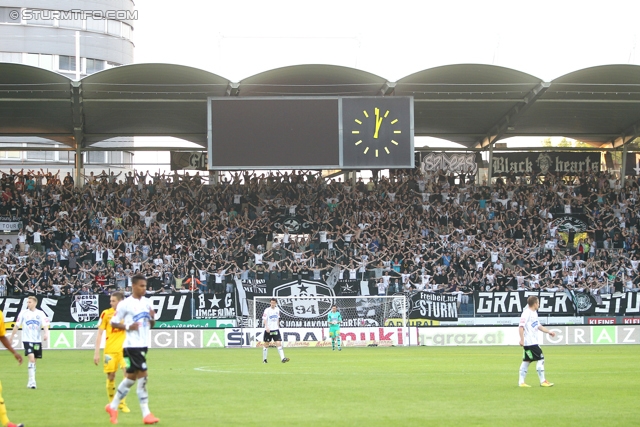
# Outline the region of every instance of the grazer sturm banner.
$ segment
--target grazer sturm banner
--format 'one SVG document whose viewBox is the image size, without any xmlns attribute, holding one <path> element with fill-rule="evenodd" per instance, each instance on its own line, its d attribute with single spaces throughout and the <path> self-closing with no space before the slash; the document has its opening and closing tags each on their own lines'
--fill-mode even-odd
<svg viewBox="0 0 640 427">
<path fill-rule="evenodd" d="M 554 315 L 559 316 L 568 315 L 572 316 L 577 314 L 584 315 L 594 314 L 596 307 L 596 301 L 590 294 L 582 293 L 577 293 L 573 294 L 562 292 L 508 291 L 510 292 L 474 292 L 474 303 L 476 315 L 490 316 L 497 315 L 520 315 L 527 304 L 527 298 L 532 295 L 539 296 L 540 306 L 537 312 L 542 315 Z"/>
<path fill-rule="evenodd" d="M 14 231 L 19 231 L 22 227 L 22 221 L 20 217 L 12 216 L 0 216 L 0 231 L 7 231 L 5 232 Z"/>
<path fill-rule="evenodd" d="M 475 160 L 476 157 L 474 153 L 437 153 L 431 152 L 423 154 L 421 164 L 421 168 L 422 172 L 438 172 L 440 169 L 447 173 L 464 173 L 474 175 L 477 173 L 478 166 Z"/>
<path fill-rule="evenodd" d="M 640 298 L 637 292 L 627 292 L 623 293 L 618 293 L 601 295 L 602 303 L 596 306 L 595 305 L 594 314 L 613 315 L 620 315 L 635 316 L 640 315 Z"/>
<path fill-rule="evenodd" d="M 408 304 L 410 324 L 415 324 L 415 321 L 423 319 L 443 321 L 454 321 L 458 319 L 457 299 L 457 295 L 420 291 L 410 295 Z"/>
<path fill-rule="evenodd" d="M 590 173 L 599 172 L 601 167 L 601 152 L 521 152 L 499 153 L 494 153 L 492 159 L 492 176 L 497 176 L 513 172 L 517 175 L 523 175 L 540 174 L 545 175 L 548 173 L 560 174 L 585 172 Z"/>
<path fill-rule="evenodd" d="M 170 161 L 171 165 L 171 170 L 197 170 L 202 171 L 207 170 L 207 152 L 189 152 L 171 151 L 171 157 Z"/>
</svg>

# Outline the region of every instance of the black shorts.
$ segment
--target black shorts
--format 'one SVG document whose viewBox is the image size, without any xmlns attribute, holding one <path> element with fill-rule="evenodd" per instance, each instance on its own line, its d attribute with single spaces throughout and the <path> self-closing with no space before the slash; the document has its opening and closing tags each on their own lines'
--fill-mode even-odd
<svg viewBox="0 0 640 427">
<path fill-rule="evenodd" d="M 266 329 L 263 335 L 263 340 L 265 343 L 268 342 L 273 341 L 275 342 L 282 341 L 282 338 L 279 330 L 273 330 L 268 333 L 267 334 Z"/>
<path fill-rule="evenodd" d="M 23 342 L 24 347 L 25 351 L 25 356 L 28 356 L 29 354 L 33 354 L 35 358 L 40 359 L 42 358 L 42 343 L 30 342 Z"/>
<path fill-rule="evenodd" d="M 531 346 L 524 346 L 524 350 L 523 361 L 528 362 L 536 361 L 540 360 L 544 360 L 544 356 L 541 348 L 537 345 L 533 345 Z"/>
<path fill-rule="evenodd" d="M 123 354 L 127 373 L 135 373 L 139 371 L 146 371 L 147 369 L 146 357 L 148 350 L 147 346 L 142 348 L 123 348 Z"/>
</svg>

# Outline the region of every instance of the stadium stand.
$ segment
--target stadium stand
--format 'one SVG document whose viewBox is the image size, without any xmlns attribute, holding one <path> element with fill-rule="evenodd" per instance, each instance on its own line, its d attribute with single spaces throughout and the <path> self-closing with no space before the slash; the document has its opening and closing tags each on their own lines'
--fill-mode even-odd
<svg viewBox="0 0 640 427">
<path fill-rule="evenodd" d="M 85 176 L 86 185 L 76 188 L 70 175 L 61 181 L 57 174 L 14 170 L 2 174 L 0 215 L 21 218 L 24 225 L 16 243 L 1 241 L 0 288 L 2 295 L 34 294 L 57 295 L 106 293 L 117 288 L 129 290 L 130 277 L 139 271 L 147 275 L 154 292 L 232 291 L 235 279 L 325 279 L 333 270 L 345 278 L 374 280 L 381 294 L 417 290 L 458 293 L 464 305 L 474 290 L 572 290 L 594 294 L 639 290 L 638 183 L 630 178 L 622 188 L 615 176 L 604 172 L 574 176 L 502 176 L 491 188 L 475 184 L 475 177 L 441 172 L 424 176 L 416 170 L 398 170 L 389 178 L 349 183 L 323 178 L 312 170 L 287 173 L 234 172 L 218 186 L 207 185 L 199 175 L 163 175 L 140 172 L 121 177 L 107 174 Z M 589 227 L 588 233 L 559 233 L 556 218 L 568 213 L 581 216 Z M 292 220 L 302 231 L 288 233 Z"/>
</svg>

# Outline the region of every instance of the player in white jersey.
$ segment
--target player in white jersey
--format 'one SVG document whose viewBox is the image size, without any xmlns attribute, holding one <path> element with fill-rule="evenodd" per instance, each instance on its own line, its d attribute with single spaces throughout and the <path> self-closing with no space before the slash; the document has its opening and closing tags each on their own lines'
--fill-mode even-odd
<svg viewBox="0 0 640 427">
<path fill-rule="evenodd" d="M 42 342 L 47 340 L 48 336 L 49 320 L 43 311 L 36 309 L 37 303 L 37 298 L 31 295 L 27 300 L 27 309 L 21 311 L 18 316 L 10 338 L 11 343 L 19 327 L 22 327 L 22 340 L 25 350 L 25 354 L 28 358 L 28 381 L 27 388 L 36 389 L 36 359 L 42 359 Z M 46 330 L 43 336 L 40 334 L 42 329 Z"/>
<path fill-rule="evenodd" d="M 105 410 L 110 416 L 111 424 L 117 424 L 118 408 L 119 403 L 129 392 L 134 383 L 138 380 L 137 393 L 143 417 L 143 424 L 155 424 L 160 421 L 149 411 L 147 384 L 148 376 L 146 358 L 150 336 L 150 329 L 155 325 L 155 313 L 149 301 L 145 296 L 147 284 L 145 276 L 137 273 L 132 279 L 132 295 L 119 303 L 111 322 L 113 328 L 126 330 L 126 335 L 123 346 L 123 352 L 126 368 L 126 376 L 119 385 L 116 393 L 111 403 L 106 406 Z"/>
<path fill-rule="evenodd" d="M 525 381 L 529 365 L 533 361 L 537 361 L 536 367 L 540 382 L 541 387 L 550 387 L 554 385 L 545 379 L 544 366 L 544 356 L 541 349 L 538 344 L 538 331 L 549 334 L 552 338 L 556 334 L 540 324 L 537 311 L 539 307 L 539 299 L 535 296 L 529 296 L 527 300 L 528 305 L 524 310 L 521 316 L 519 324 L 520 346 L 524 347 L 524 354 L 519 373 L 519 387 L 531 387 L 525 383 Z"/>
<path fill-rule="evenodd" d="M 287 363 L 290 359 L 285 357 L 281 341 L 282 339 L 279 329 L 280 311 L 277 305 L 277 300 L 273 297 L 270 302 L 270 307 L 265 308 L 263 315 L 263 322 L 265 329 L 263 341 L 263 363 L 267 363 L 267 356 L 269 344 L 272 340 L 274 342 L 281 358 L 282 363 Z"/>
</svg>

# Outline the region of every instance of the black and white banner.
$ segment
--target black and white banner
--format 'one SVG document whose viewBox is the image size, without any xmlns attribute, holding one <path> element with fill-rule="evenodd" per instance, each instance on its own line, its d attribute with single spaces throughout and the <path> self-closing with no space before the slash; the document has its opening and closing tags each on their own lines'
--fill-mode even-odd
<svg viewBox="0 0 640 427">
<path fill-rule="evenodd" d="M 538 313 L 544 315 L 553 315 L 557 316 L 582 314 L 586 315 L 594 313 L 596 308 L 596 301 L 590 294 L 582 293 L 575 293 L 575 295 L 567 292 L 543 292 L 521 291 L 511 291 L 507 292 L 474 292 L 474 305 L 476 315 L 486 316 L 503 315 L 520 315 L 527 305 L 527 298 L 533 295 L 539 297 L 540 305 Z"/>
<path fill-rule="evenodd" d="M 20 217 L 12 216 L 0 216 L 0 232 L 3 231 L 7 232 L 12 231 L 19 231 L 22 227 L 22 221 Z"/>
<path fill-rule="evenodd" d="M 444 321 L 454 321 L 458 320 L 457 295 L 420 291 L 409 296 L 409 314 L 408 318 L 412 320 L 420 319 L 424 319 Z"/>
<path fill-rule="evenodd" d="M 539 314 L 559 316 L 590 316 L 594 315 L 623 316 L 640 316 L 640 296 L 635 292 L 607 294 L 600 295 L 600 304 L 590 293 L 576 292 L 545 292 L 514 291 L 510 292 L 474 292 L 475 311 L 477 315 L 520 315 L 522 311 L 527 305 L 527 297 L 534 294 L 540 298 Z"/>
<path fill-rule="evenodd" d="M 594 314 L 618 315 L 635 316 L 640 315 L 640 297 L 637 292 L 628 292 L 624 293 L 618 293 L 602 295 L 601 296 L 602 301 L 600 305 L 596 306 L 594 310 Z"/>
<path fill-rule="evenodd" d="M 599 303 L 590 293 L 578 292 L 542 292 L 514 291 L 512 292 L 486 292 L 474 293 L 474 299 L 476 314 L 480 315 L 505 314 L 519 315 L 527 304 L 526 301 L 529 295 L 537 295 L 540 299 L 539 314 L 561 316 L 591 316 L 595 315 L 620 316 L 640 316 L 640 296 L 635 292 L 631 292 L 608 294 L 601 294 Z"/>
<path fill-rule="evenodd" d="M 299 234 L 310 233 L 312 224 L 311 222 L 306 221 L 306 219 L 301 216 L 297 215 L 282 215 L 275 219 L 274 227 L 282 232 L 287 231 L 292 234 Z"/>
<path fill-rule="evenodd" d="M 601 164 L 601 152 L 521 152 L 499 153 L 494 153 L 492 159 L 492 176 L 499 176 L 502 174 L 508 174 L 512 172 L 518 175 L 545 174 L 550 173 L 559 174 L 584 172 L 591 173 L 599 172 Z"/>
<path fill-rule="evenodd" d="M 194 319 L 229 319 L 237 317 L 235 293 L 216 294 L 194 294 Z"/>
<path fill-rule="evenodd" d="M 627 156 L 626 167 L 626 176 L 640 176 L 640 153 L 634 152 L 629 152 Z"/>
<path fill-rule="evenodd" d="M 553 225 L 557 227 L 557 231 L 561 233 L 585 233 L 588 229 L 588 217 L 584 214 L 563 214 L 554 214 L 555 219 L 553 221 Z"/>
<path fill-rule="evenodd" d="M 432 152 L 423 154 L 421 164 L 421 172 L 437 172 L 442 169 L 447 174 L 452 172 L 457 173 L 463 173 L 472 175 L 476 175 L 478 166 L 475 160 L 477 156 L 473 153 L 436 153 Z"/>
<path fill-rule="evenodd" d="M 334 289 L 337 295 L 342 296 L 356 296 L 361 288 L 361 280 L 351 279 L 353 280 L 338 280 L 336 285 Z"/>
<path fill-rule="evenodd" d="M 171 151 L 171 157 L 170 161 L 171 165 L 171 170 L 198 170 L 202 171 L 207 170 L 207 152 L 189 152 Z"/>
<path fill-rule="evenodd" d="M 281 327 L 286 328 L 298 327 L 303 328 L 310 328 L 327 327 L 327 316 L 333 304 L 337 305 L 343 319 L 342 327 L 383 326 L 386 318 L 401 318 L 403 314 L 397 311 L 401 308 L 394 305 L 391 309 L 385 305 L 383 299 L 370 297 L 362 298 L 357 295 L 361 292 L 361 282 L 356 280 L 339 280 L 334 288 L 324 282 L 304 279 L 288 281 L 279 280 L 259 281 L 248 283 L 236 282 L 240 314 L 246 317 L 250 316 L 250 308 L 255 297 L 262 297 L 256 305 L 256 315 L 259 319 L 267 305 L 270 297 L 277 297 L 281 315 Z M 336 298 L 336 296 L 353 296 L 353 298 Z"/>
<path fill-rule="evenodd" d="M 184 321 L 194 319 L 228 319 L 237 317 L 236 293 L 214 294 L 193 294 L 193 314 L 192 310 L 192 294 L 176 293 L 163 295 L 146 295 L 156 313 L 156 321 Z M 38 296 L 37 308 L 43 310 L 51 322 L 74 323 L 84 323 L 98 320 L 100 313 L 104 310 L 110 308 L 109 295 L 75 295 L 70 297 L 54 298 Z M 27 296 L 0 298 L 0 310 L 4 312 L 5 322 L 13 322 L 21 310 L 26 308 Z"/>
<path fill-rule="evenodd" d="M 361 281 L 356 279 L 334 280 L 329 283 L 322 281 L 317 281 L 304 279 L 299 284 L 308 283 L 312 284 L 312 288 L 304 288 L 304 284 L 301 289 L 291 291 L 291 287 L 295 287 L 298 283 L 298 281 L 271 280 L 235 281 L 237 292 L 238 290 L 238 301 L 247 300 L 252 301 L 256 295 L 257 297 L 278 296 L 275 292 L 282 293 L 286 287 L 288 293 L 299 294 L 303 292 L 309 292 L 309 289 L 313 292 L 320 292 L 321 296 L 331 295 L 336 296 L 341 296 L 376 295 L 371 291 L 378 289 L 373 286 L 369 286 L 369 281 Z M 367 287 L 366 292 L 363 294 L 362 284 L 364 283 Z M 247 315 L 248 311 L 243 314 Z"/>
</svg>

